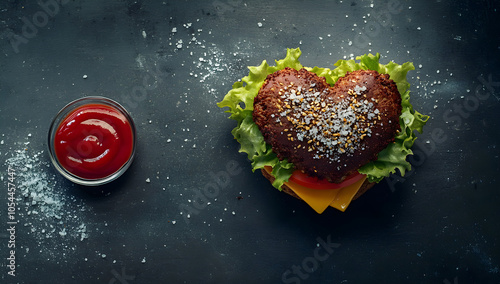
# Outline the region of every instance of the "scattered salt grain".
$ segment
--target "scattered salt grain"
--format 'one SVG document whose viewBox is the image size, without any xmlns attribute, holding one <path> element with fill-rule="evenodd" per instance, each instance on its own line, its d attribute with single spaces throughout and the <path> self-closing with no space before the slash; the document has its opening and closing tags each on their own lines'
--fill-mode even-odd
<svg viewBox="0 0 500 284">
<path fill-rule="evenodd" d="M 68 190 L 64 190 L 58 183 L 61 177 L 50 171 L 51 163 L 39 158 L 45 155 L 44 151 L 35 152 L 24 147 L 19 150 L 14 150 L 10 156 L 4 161 L 5 165 L 15 170 L 16 174 L 15 182 L 17 187 L 16 194 L 16 201 L 20 206 L 16 212 L 19 220 L 23 220 L 24 226 L 31 232 L 25 240 L 24 248 L 27 252 L 34 248 L 45 254 L 44 258 L 65 261 L 64 257 L 69 257 L 76 249 L 76 241 L 88 238 L 87 229 L 83 217 L 88 210 L 80 199 L 75 198 Z M 15 143 L 19 145 L 23 143 Z"/>
<path fill-rule="evenodd" d="M 181 49 L 183 45 L 183 43 L 182 39 L 179 39 L 176 44 L 176 47 L 179 49 Z"/>
</svg>

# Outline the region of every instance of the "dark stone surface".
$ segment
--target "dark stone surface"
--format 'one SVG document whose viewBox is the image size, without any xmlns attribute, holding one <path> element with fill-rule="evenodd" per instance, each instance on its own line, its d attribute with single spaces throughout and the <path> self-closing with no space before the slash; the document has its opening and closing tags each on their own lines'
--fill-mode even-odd
<svg viewBox="0 0 500 284">
<path fill-rule="evenodd" d="M 500 222 L 498 109 L 500 97 L 498 1 L 489 1 L 238 1 L 50 1 L 10 1 L 0 2 L 0 178 L 0 225 L 1 283 L 463 283 L 500 283 Z M 241 155 L 229 131 L 236 125 L 216 106 L 234 82 L 248 73 L 247 66 L 283 58 L 287 48 L 301 47 L 303 66 L 332 66 L 337 60 L 370 52 L 382 54 L 382 63 L 413 61 L 417 69 L 409 73 L 413 105 L 421 112 L 432 116 L 414 148 L 413 171 L 404 177 L 393 176 L 381 182 L 342 213 L 330 208 L 320 216 L 305 204 L 276 190 L 257 172 L 253 174 L 245 155 Z M 138 129 L 137 159 L 124 176 L 107 186 L 92 190 L 69 183 L 50 166 L 46 138 L 51 119 L 67 102 L 88 95 L 103 95 L 119 101 L 130 111 Z M 16 277 L 9 276 L 10 238 L 8 213 L 9 167 L 16 175 L 15 255 Z M 209 198 L 200 194 L 218 178 L 218 188 Z M 190 218 L 180 212 L 192 207 Z"/>
</svg>

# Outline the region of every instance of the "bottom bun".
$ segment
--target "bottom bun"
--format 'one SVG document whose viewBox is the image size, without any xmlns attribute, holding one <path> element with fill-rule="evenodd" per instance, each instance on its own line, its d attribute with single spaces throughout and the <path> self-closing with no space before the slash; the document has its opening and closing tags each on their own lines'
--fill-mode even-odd
<svg viewBox="0 0 500 284">
<path fill-rule="evenodd" d="M 375 185 L 375 183 L 370 182 L 366 179 L 352 200 L 356 200 L 358 198 Z M 298 199 L 302 200 L 292 189 L 285 184 L 283 184 L 282 187 L 282 191 Z M 264 177 L 268 179 L 271 183 L 275 180 L 274 176 L 273 176 L 265 170 L 263 168 L 261 171 Z"/>
</svg>

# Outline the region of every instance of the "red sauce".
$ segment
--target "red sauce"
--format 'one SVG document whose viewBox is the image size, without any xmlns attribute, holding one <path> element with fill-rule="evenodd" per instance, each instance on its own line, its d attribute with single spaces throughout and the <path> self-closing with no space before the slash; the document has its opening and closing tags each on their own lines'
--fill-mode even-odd
<svg viewBox="0 0 500 284">
<path fill-rule="evenodd" d="M 73 174 L 81 178 L 88 179 L 98 179 L 106 177 L 118 171 L 129 159 L 133 152 L 134 141 L 132 128 L 125 115 L 114 108 L 101 104 L 88 104 L 80 107 L 72 111 L 61 123 L 56 131 L 54 144 L 56 156 L 61 166 Z"/>
</svg>

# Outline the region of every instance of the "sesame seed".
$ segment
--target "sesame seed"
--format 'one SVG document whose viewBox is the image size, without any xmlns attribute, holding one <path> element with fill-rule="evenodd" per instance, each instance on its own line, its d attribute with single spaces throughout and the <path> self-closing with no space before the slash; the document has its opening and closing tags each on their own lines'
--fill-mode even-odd
<svg viewBox="0 0 500 284">
<path fill-rule="evenodd" d="M 313 90 L 316 85 L 312 84 L 308 87 L 295 86 L 294 82 L 289 82 L 287 86 L 282 87 L 287 91 L 281 91 L 280 96 L 283 100 L 279 105 L 280 115 L 286 117 L 292 126 L 283 130 L 283 132 L 294 131 L 299 141 L 307 141 L 309 152 L 316 151 L 314 158 L 319 159 L 324 158 L 339 162 L 339 154 L 345 153 L 352 154 L 358 147 L 358 143 L 371 133 L 370 127 L 377 121 L 381 119 L 374 105 L 375 100 L 370 97 L 371 102 L 358 100 L 356 96 L 361 95 L 366 98 L 366 94 L 361 93 L 367 90 L 365 86 L 349 89 L 347 93 L 349 96 L 339 102 L 334 102 L 331 97 L 323 97 L 326 91 L 319 92 Z M 287 132 L 287 139 L 292 142 L 296 138 Z M 303 148 L 300 143 L 295 149 Z M 346 96 L 340 95 L 341 99 Z"/>
</svg>

